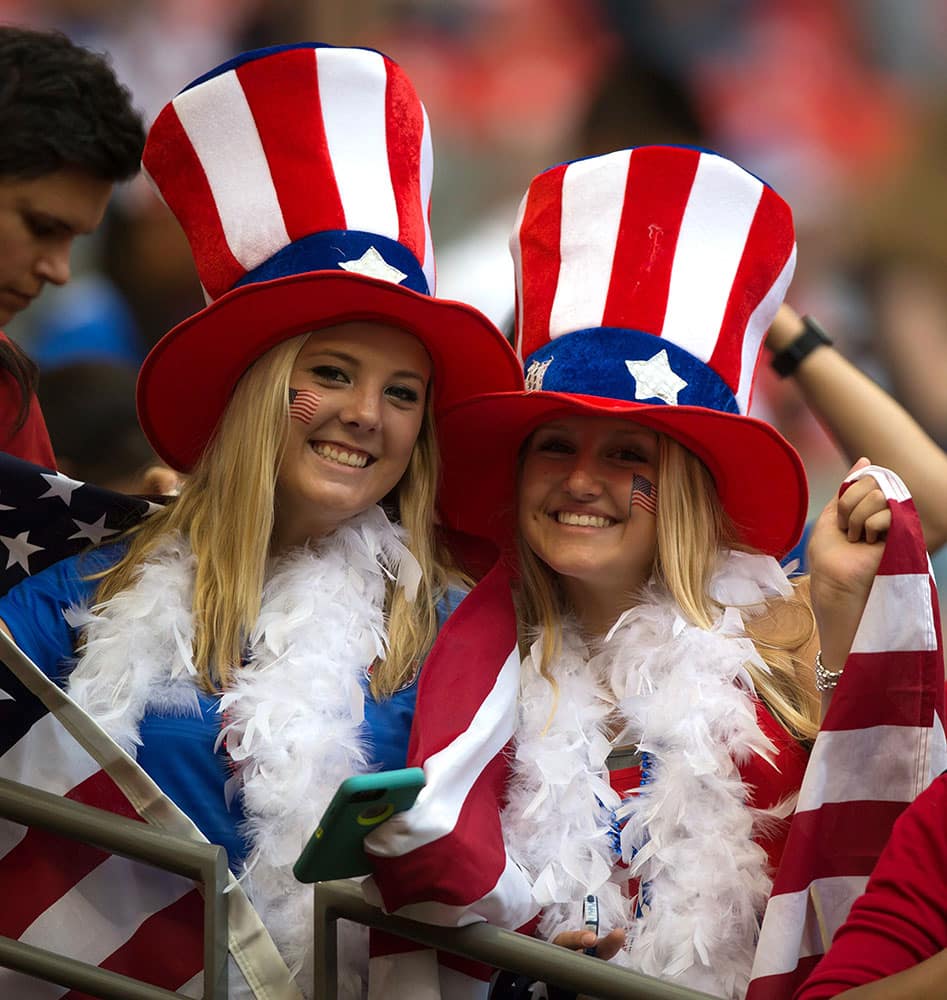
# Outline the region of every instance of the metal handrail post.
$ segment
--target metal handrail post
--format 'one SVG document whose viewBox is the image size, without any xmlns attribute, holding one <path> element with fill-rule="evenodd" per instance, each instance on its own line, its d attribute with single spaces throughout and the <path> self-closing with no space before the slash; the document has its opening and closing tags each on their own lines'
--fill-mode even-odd
<svg viewBox="0 0 947 1000">
<path fill-rule="evenodd" d="M 111 853 L 143 862 L 201 883 L 204 891 L 204 1000 L 227 1000 L 227 902 L 223 894 L 227 881 L 227 853 L 222 847 L 173 835 L 140 822 L 0 777 L 0 817 L 25 826 L 36 827 L 94 846 Z M 22 962 L 30 965 L 29 974 L 68 987 L 94 993 L 88 984 L 94 980 L 102 990 L 121 989 L 126 992 L 101 992 L 101 996 L 133 999 L 127 984 L 137 982 L 109 971 L 3 937 L 0 964 L 25 971 L 10 958 L 20 953 Z M 134 994 L 135 1000 L 178 996 L 148 984 L 140 984 L 155 992 Z M 48 973 L 37 971 L 36 961 L 47 963 Z M 75 978 L 77 965 L 83 967 L 82 982 Z M 48 957 L 62 961 L 49 962 Z"/>
<path fill-rule="evenodd" d="M 335 951 L 328 955 L 330 936 L 320 930 L 320 926 L 344 918 L 444 951 L 507 970 L 522 973 L 562 988 L 605 1000 L 714 1000 L 710 995 L 640 974 L 552 944 L 481 922 L 460 928 L 447 928 L 389 915 L 366 902 L 358 885 L 347 880 L 314 884 L 316 952 L 314 994 L 315 1000 L 337 1000 L 337 975 Z"/>
</svg>

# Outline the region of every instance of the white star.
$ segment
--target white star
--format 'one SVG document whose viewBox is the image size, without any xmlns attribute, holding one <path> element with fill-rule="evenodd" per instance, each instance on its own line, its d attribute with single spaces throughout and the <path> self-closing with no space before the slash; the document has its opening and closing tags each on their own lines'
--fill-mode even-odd
<svg viewBox="0 0 947 1000">
<path fill-rule="evenodd" d="M 54 474 L 42 474 L 42 478 L 46 480 L 49 487 L 46 493 L 42 494 L 39 498 L 59 497 L 68 507 L 71 503 L 72 492 L 84 485 L 83 482 L 74 480 L 59 473 Z"/>
<path fill-rule="evenodd" d="M 375 247 L 371 245 L 360 258 L 348 261 L 340 262 L 339 266 L 348 271 L 388 281 L 394 284 L 400 284 L 408 275 L 387 263 Z"/>
<path fill-rule="evenodd" d="M 73 518 L 73 523 L 81 530 L 68 537 L 71 539 L 87 539 L 95 544 L 99 544 L 103 539 L 111 535 L 118 533 L 116 529 L 107 529 L 104 525 L 106 515 L 104 512 L 96 522 L 89 523 Z"/>
<path fill-rule="evenodd" d="M 548 368 L 554 359 L 550 357 L 543 362 L 535 361 L 532 362 L 526 374 L 525 381 L 525 388 L 530 391 L 542 390 L 545 374 Z"/>
<path fill-rule="evenodd" d="M 658 398 L 671 405 L 677 405 L 679 392 L 687 387 L 688 383 L 677 375 L 670 366 L 666 348 L 646 361 L 634 361 L 626 360 L 625 364 L 635 381 L 635 400 Z"/>
<path fill-rule="evenodd" d="M 5 568 L 10 568 L 16 562 L 29 576 L 30 572 L 28 562 L 30 555 L 43 550 L 42 547 L 33 545 L 28 541 L 28 531 L 23 531 L 13 539 L 0 535 L 0 542 L 7 547 L 9 554 Z"/>
</svg>

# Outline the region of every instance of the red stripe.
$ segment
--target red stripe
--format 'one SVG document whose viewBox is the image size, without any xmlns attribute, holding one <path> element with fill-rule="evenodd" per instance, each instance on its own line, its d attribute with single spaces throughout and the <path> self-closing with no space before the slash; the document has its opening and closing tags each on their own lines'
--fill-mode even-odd
<svg viewBox="0 0 947 1000">
<path fill-rule="evenodd" d="M 444 748 L 469 729 L 474 716 L 494 686 L 498 674 L 515 644 L 516 624 L 510 592 L 509 576 L 504 567 L 497 564 L 467 596 L 441 629 L 419 680 L 416 715 L 424 723 L 413 726 L 407 756 L 411 762 L 422 762 Z M 478 622 L 490 622 L 490 627 L 477 626 Z M 471 663 L 479 664 L 479 669 L 470 670 Z M 451 706 L 451 711 L 442 711 L 445 705 Z"/>
<path fill-rule="evenodd" d="M 928 573 L 926 546 L 920 522 L 913 500 L 909 499 L 902 501 L 889 500 L 888 504 L 892 514 L 892 523 L 887 536 L 885 548 L 877 575 L 924 574 Z"/>
<path fill-rule="evenodd" d="M 680 227 L 700 157 L 697 150 L 685 155 L 678 149 L 632 151 L 626 185 L 624 209 L 620 222 L 609 288 L 603 318 L 603 325 L 641 330 L 656 335 L 661 333 L 667 306 L 669 284 Z"/>
<path fill-rule="evenodd" d="M 155 986 L 175 991 L 195 977 L 203 969 L 203 899 L 199 890 L 195 888 L 176 901 L 143 921 L 128 940 L 99 965 L 104 969 L 140 979 Z M 71 991 L 65 995 L 64 1000 L 95 1000 L 86 993 Z"/>
<path fill-rule="evenodd" d="M 260 59 L 244 63 L 236 72 L 249 104 L 264 150 L 289 237 L 296 240 L 318 231 L 345 229 L 345 221 L 340 196 L 335 182 L 322 118 L 315 48 L 281 53 L 280 59 Z"/>
<path fill-rule="evenodd" d="M 746 1000 L 789 1000 L 808 977 L 822 958 L 822 954 L 800 958 L 796 968 L 791 972 L 754 979 L 750 984 L 746 996 Z"/>
<path fill-rule="evenodd" d="M 32 827 L 23 839 L 0 860 L 0 897 L 4 901 L 0 911 L 0 934 L 16 939 L 49 907 L 111 855 L 105 851 Z M 65 797 L 114 812 L 135 819 L 140 819 L 105 772 L 99 771 L 68 793 Z"/>
<path fill-rule="evenodd" d="M 231 288 L 246 272 L 230 251 L 205 171 L 171 103 L 164 108 L 151 128 L 143 156 L 143 163 L 188 236 L 200 280 L 210 296 L 215 299 Z"/>
<path fill-rule="evenodd" d="M 891 651 L 875 653 L 853 653 L 847 658 L 843 675 L 821 728 L 824 732 L 857 730 L 877 726 L 899 726 L 929 728 L 934 720 L 937 688 L 942 686 L 942 669 L 936 652 L 927 653 Z"/>
<path fill-rule="evenodd" d="M 869 876 L 881 850 L 887 842 L 893 824 L 907 806 L 906 802 L 857 801 L 824 804 L 817 809 L 794 814 L 787 846 L 778 873 L 777 885 L 779 894 L 802 891 L 815 879 L 843 876 Z"/>
<path fill-rule="evenodd" d="M 792 253 L 794 234 L 791 213 L 784 201 L 765 184 L 749 231 L 741 260 L 734 279 L 715 349 L 708 363 L 736 393 L 740 380 L 744 334 L 751 315 L 769 291 Z M 755 355 L 747 360 L 747 364 L 755 366 L 762 344 L 762 336 Z"/>
<path fill-rule="evenodd" d="M 423 205 L 420 184 L 422 139 L 424 127 L 422 109 L 412 85 L 400 68 L 386 58 L 385 65 L 387 73 L 386 94 L 386 120 L 389 169 L 399 221 L 399 242 L 412 251 L 420 264 L 425 261 L 425 235 L 424 216 L 427 206 Z"/>
<path fill-rule="evenodd" d="M 562 185 L 567 165 L 563 164 L 546 172 L 532 184 L 527 196 L 527 203 L 520 228 L 520 252 L 521 256 L 523 327 L 519 334 L 521 355 L 524 359 L 548 341 L 550 315 L 556 291 L 561 263 L 560 253 L 562 198 Z"/>
</svg>

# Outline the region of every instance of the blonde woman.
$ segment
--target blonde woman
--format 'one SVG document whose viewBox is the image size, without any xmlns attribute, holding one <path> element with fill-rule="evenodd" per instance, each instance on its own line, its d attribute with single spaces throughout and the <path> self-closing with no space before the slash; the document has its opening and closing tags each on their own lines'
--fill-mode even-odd
<svg viewBox="0 0 947 1000">
<path fill-rule="evenodd" d="M 761 341 L 791 278 L 795 250 L 790 209 L 765 183 L 714 153 L 675 147 L 640 147 L 553 168 L 532 180 L 512 241 L 518 284 L 518 340 L 526 365 L 526 392 L 488 394 L 457 406 L 440 423 L 449 462 L 445 508 L 455 525 L 505 541 L 521 575 L 517 586 L 523 665 L 511 789 L 503 814 L 508 852 L 532 879 L 541 937 L 724 997 L 742 997 L 747 985 L 759 926 L 822 708 L 842 670 L 880 557 L 891 514 L 860 461 L 852 471 L 853 486 L 824 512 L 811 545 L 812 580 L 794 586 L 778 562 L 798 537 L 807 509 L 806 479 L 797 453 L 771 426 L 746 415 Z"/>
<path fill-rule="evenodd" d="M 522 382 L 517 361 L 501 334 L 474 309 L 434 299 L 428 212 L 431 154 L 426 115 L 409 81 L 394 63 L 374 51 L 300 45 L 243 54 L 200 78 L 163 110 L 150 132 L 143 165 L 188 234 L 209 306 L 165 335 L 144 362 L 137 389 L 140 420 L 161 459 L 188 476 L 179 495 L 132 532 L 26 580 L 0 600 L 0 615 L 13 639 L 127 750 L 210 840 L 223 846 L 288 964 L 306 985 L 312 938 L 310 889 L 295 882 L 290 869 L 340 780 L 356 772 L 403 766 L 419 670 L 452 603 L 449 557 L 434 538 L 434 504 L 439 472 L 434 411 L 483 384 L 512 389 Z M 289 102 L 300 132 L 283 128 Z"/>
</svg>

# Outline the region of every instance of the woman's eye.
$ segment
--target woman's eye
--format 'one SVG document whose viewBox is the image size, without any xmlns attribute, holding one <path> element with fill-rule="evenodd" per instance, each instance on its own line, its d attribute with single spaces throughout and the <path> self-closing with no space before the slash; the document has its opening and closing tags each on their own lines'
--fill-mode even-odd
<svg viewBox="0 0 947 1000">
<path fill-rule="evenodd" d="M 42 239 L 54 236 L 58 230 L 55 224 L 41 218 L 33 216 L 27 216 L 25 221 L 28 229 L 33 236 Z"/>
<path fill-rule="evenodd" d="M 412 388 L 402 385 L 391 386 L 386 390 L 388 395 L 403 403 L 415 403 L 419 401 L 420 397 L 419 392 Z"/>
<path fill-rule="evenodd" d="M 329 382 L 347 382 L 348 378 L 342 370 L 334 366 L 325 365 L 321 365 L 312 368 L 312 372 L 321 380 Z"/>
<path fill-rule="evenodd" d="M 638 452 L 632 449 L 625 448 L 621 448 L 614 453 L 614 457 L 618 460 L 623 462 L 638 463 L 642 463 L 648 460 Z"/>
<path fill-rule="evenodd" d="M 565 440 L 553 438 L 537 442 L 536 449 L 538 452 L 568 454 L 573 450 L 570 444 Z"/>
</svg>

